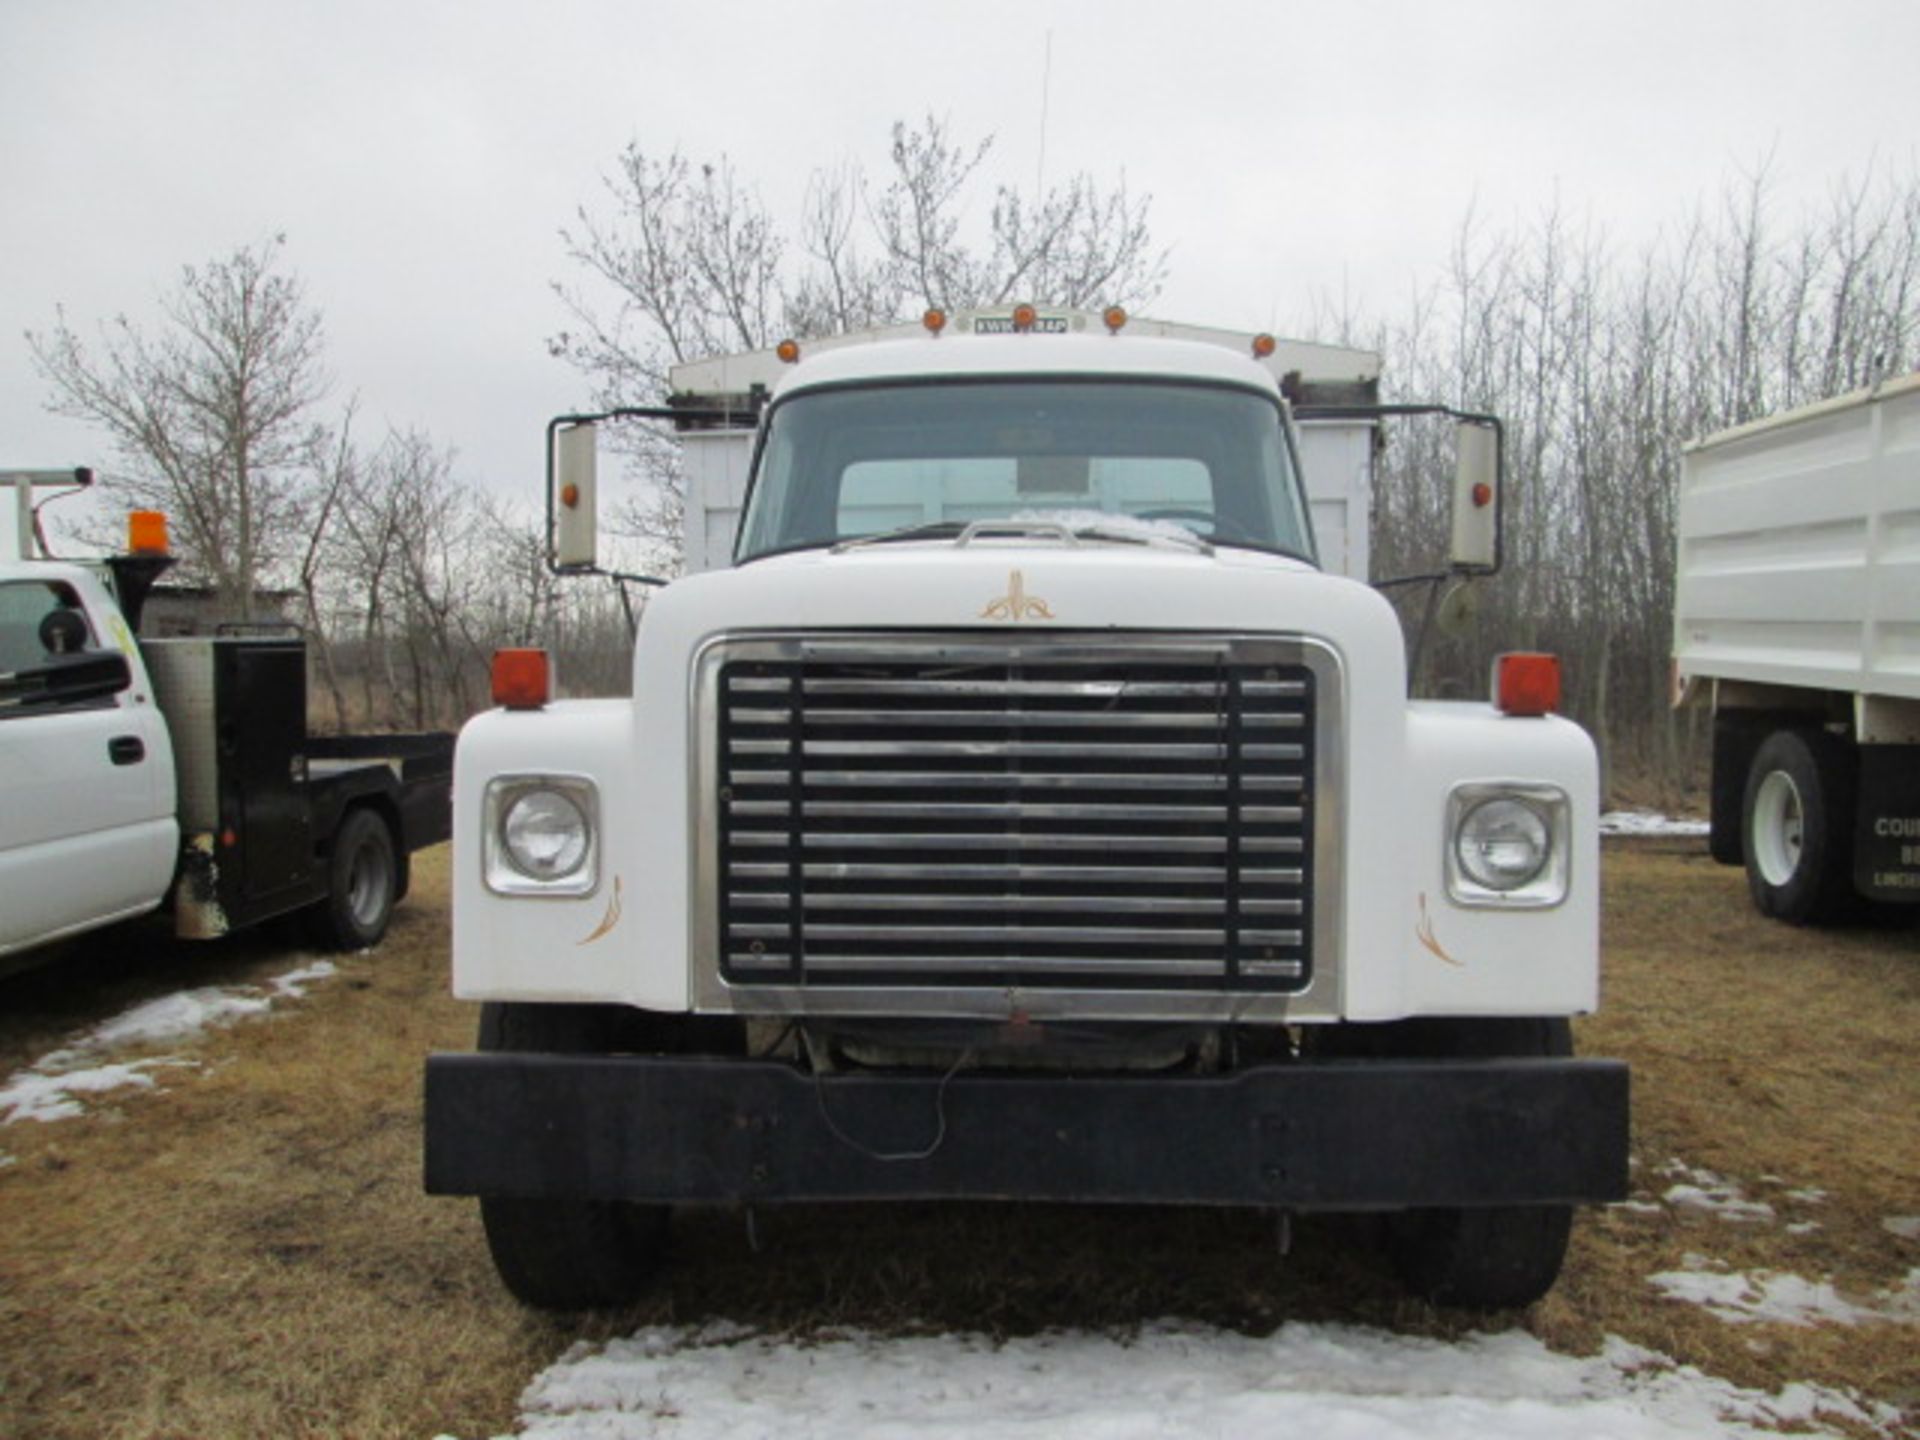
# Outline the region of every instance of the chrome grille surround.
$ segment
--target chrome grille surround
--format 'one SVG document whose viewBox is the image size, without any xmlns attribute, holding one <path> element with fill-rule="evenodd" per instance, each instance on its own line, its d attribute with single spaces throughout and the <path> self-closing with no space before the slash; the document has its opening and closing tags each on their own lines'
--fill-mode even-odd
<svg viewBox="0 0 1920 1440">
<path fill-rule="evenodd" d="M 1287 634 L 1045 633 L 757 632 L 715 637 L 693 659 L 693 988 L 699 1009 L 758 1013 L 1229 1021 L 1338 1016 L 1344 683 L 1338 656 L 1325 642 Z"/>
</svg>

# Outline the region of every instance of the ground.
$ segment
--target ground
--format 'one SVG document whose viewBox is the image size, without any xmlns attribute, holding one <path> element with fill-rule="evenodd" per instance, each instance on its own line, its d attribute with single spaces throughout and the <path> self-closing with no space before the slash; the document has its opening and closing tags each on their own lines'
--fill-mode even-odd
<svg viewBox="0 0 1920 1440">
<path fill-rule="evenodd" d="M 1891 1434 L 1920 1415 L 1920 1074 L 1910 1048 L 1920 1014 L 1920 936 L 1909 926 L 1802 932 L 1754 916 L 1738 873 L 1712 865 L 1699 839 L 1609 841 L 1603 1011 L 1578 1026 L 1579 1048 L 1634 1064 L 1636 1194 L 1630 1204 L 1584 1215 L 1560 1287 L 1525 1315 L 1453 1317 L 1401 1299 L 1356 1222 L 1303 1221 L 1283 1258 L 1274 1224 L 1258 1215 L 933 1205 L 777 1213 L 691 1216 L 657 1297 L 624 1313 L 566 1321 L 529 1316 L 498 1290 L 470 1202 L 426 1198 L 419 1189 L 420 1066 L 429 1050 L 470 1048 L 475 1015 L 446 994 L 446 852 L 422 856 L 415 891 L 379 950 L 336 958 L 330 974 L 285 934 L 193 949 L 142 929 L 74 947 L 46 969 L 0 983 L 0 1431 L 22 1436 L 491 1435 L 541 1421 L 541 1398 L 584 1383 L 569 1369 L 522 1397 L 534 1376 L 577 1343 L 627 1337 L 598 1363 L 687 1366 L 675 1348 L 771 1375 L 794 1353 L 822 1356 L 1007 1355 L 1044 1373 L 1048 1346 L 1085 1345 L 1108 1357 L 1108 1374 L 1147 1373 L 1164 1346 L 1203 1346 L 1214 1361 L 1251 1344 L 1269 1370 L 1287 1345 L 1378 1374 L 1383 1343 L 1458 1368 L 1480 1351 L 1542 1346 L 1608 1372 L 1629 1344 L 1794 1406 L 1799 1382 L 1824 1388 L 1827 1425 Z M 37 1121 L 51 1078 L 132 1065 L 134 1083 L 74 1098 L 71 1118 Z M 226 1022 L 177 1032 L 123 1023 L 109 1045 L 95 1027 L 164 996 L 162 1022 L 198 1007 Z M 666 1434 L 706 1434 L 689 1415 L 637 1415 Z"/>
</svg>

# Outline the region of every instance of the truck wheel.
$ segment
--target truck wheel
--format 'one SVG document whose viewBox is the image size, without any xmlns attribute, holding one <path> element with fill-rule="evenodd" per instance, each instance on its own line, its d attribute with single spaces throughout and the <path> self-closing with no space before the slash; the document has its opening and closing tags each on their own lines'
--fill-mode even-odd
<svg viewBox="0 0 1920 1440">
<path fill-rule="evenodd" d="M 493 1263 L 504 1285 L 522 1303 L 544 1310 L 573 1311 L 625 1305 L 640 1297 L 663 1258 L 668 1240 L 668 1206 L 557 1197 L 484 1197 L 480 1200 L 481 1217 Z M 480 1051 L 568 1054 L 603 1054 L 649 1048 L 641 1031 L 648 1016 L 613 1006 L 489 1003 L 482 1007 L 478 1044 Z"/>
<path fill-rule="evenodd" d="M 321 943 L 340 951 L 365 949 L 378 943 L 387 929 L 399 888 L 399 870 L 394 839 L 383 818 L 368 808 L 350 810 L 336 834 L 329 862 L 327 897 L 313 909 L 314 926 Z"/>
<path fill-rule="evenodd" d="M 1573 1207 L 1564 1204 L 1478 1207 L 1431 1207 L 1397 1213 L 1388 1219 L 1388 1255 L 1408 1291 L 1437 1305 L 1483 1309 L 1527 1306 L 1545 1295 L 1559 1277 L 1570 1236 Z M 1571 1029 L 1566 1018 L 1509 1018 L 1420 1020 L 1378 1025 L 1342 1025 L 1319 1037 L 1318 1054 L 1407 1059 L 1561 1057 L 1572 1055 Z"/>
<path fill-rule="evenodd" d="M 1753 902 L 1761 913 L 1796 925 L 1837 918 L 1852 899 L 1850 837 L 1854 792 L 1849 755 L 1839 742 L 1820 730 L 1780 730 L 1768 735 L 1755 752 L 1745 788 L 1742 818 L 1746 870 Z"/>
</svg>

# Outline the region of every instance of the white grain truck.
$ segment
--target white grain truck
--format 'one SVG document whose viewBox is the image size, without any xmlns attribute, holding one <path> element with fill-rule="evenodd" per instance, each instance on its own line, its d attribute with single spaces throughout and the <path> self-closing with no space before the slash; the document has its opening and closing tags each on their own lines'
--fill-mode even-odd
<svg viewBox="0 0 1920 1440">
<path fill-rule="evenodd" d="M 457 748 L 454 991 L 482 1004 L 478 1054 L 432 1056 L 426 1076 L 426 1184 L 435 1193 L 477 1195 L 496 1268 L 523 1301 L 567 1309 L 630 1299 L 660 1258 L 672 1206 L 935 1198 L 1177 1204 L 1385 1212 L 1399 1273 L 1418 1294 L 1471 1306 L 1527 1303 L 1557 1277 L 1574 1204 L 1625 1193 L 1628 1074 L 1620 1062 L 1572 1058 L 1568 1020 L 1598 1002 L 1596 764 L 1588 736 L 1556 715 L 1552 657 L 1507 657 L 1487 702 L 1410 702 L 1401 627 L 1363 576 L 1376 362 L 1360 353 L 1024 305 L 680 368 L 671 406 L 627 413 L 675 423 L 685 444 L 690 575 L 653 594 L 642 615 L 629 700 L 559 700 L 541 652 L 504 652 L 495 665 L 497 709 L 471 721 Z M 1498 425 L 1460 416 L 1453 555 L 1459 574 L 1498 563 Z M 594 567 L 595 416 L 550 427 L 550 502 L 561 569 Z"/>
<path fill-rule="evenodd" d="M 1679 703 L 1712 708 L 1711 849 L 1722 863 L 1745 865 L 1753 901 L 1762 912 L 1798 924 L 1846 917 L 1863 901 L 1920 903 L 1920 375 L 1913 376 L 1716 434 L 1687 447 L 1682 457 L 1674 650 Z"/>
</svg>

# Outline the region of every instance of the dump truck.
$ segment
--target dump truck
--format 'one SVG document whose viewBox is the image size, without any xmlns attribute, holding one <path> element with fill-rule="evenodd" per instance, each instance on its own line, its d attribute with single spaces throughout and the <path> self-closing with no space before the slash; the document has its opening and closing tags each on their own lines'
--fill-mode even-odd
<svg viewBox="0 0 1920 1440">
<path fill-rule="evenodd" d="M 1494 417 L 1379 403 L 1376 356 L 1240 333 L 1025 305 L 950 315 L 680 367 L 667 405 L 555 419 L 547 447 L 554 565 L 566 574 L 614 571 L 595 525 L 602 433 L 621 423 L 669 426 L 683 453 L 689 574 L 650 592 L 638 625 L 630 699 L 565 699 L 545 651 L 496 656 L 493 708 L 462 731 L 455 766 L 454 992 L 480 1005 L 477 1052 L 430 1056 L 425 1075 L 425 1186 L 476 1197 L 499 1276 L 523 1302 L 565 1310 L 631 1300 L 665 1254 L 675 1207 L 942 1199 L 1253 1207 L 1271 1213 L 1378 1212 L 1405 1283 L 1434 1300 L 1476 1306 L 1526 1304 L 1555 1281 L 1575 1205 L 1625 1194 L 1629 1076 L 1622 1062 L 1573 1056 L 1569 1021 L 1598 1003 L 1597 768 L 1589 736 L 1559 715 L 1553 656 L 1502 656 L 1482 701 L 1411 700 L 1402 625 L 1365 575 L 1370 474 L 1381 424 L 1456 423 L 1453 525 L 1437 580 L 1488 574 L 1499 565 L 1500 428 Z"/>
<path fill-rule="evenodd" d="M 1800 925 L 1846 919 L 1872 904 L 1920 904 L 1920 373 L 1707 436 L 1682 451 L 1673 647 L 1677 704 L 1711 711 L 1710 847 L 1717 861 L 1745 867 L 1753 904 L 1766 915 Z"/>
</svg>

